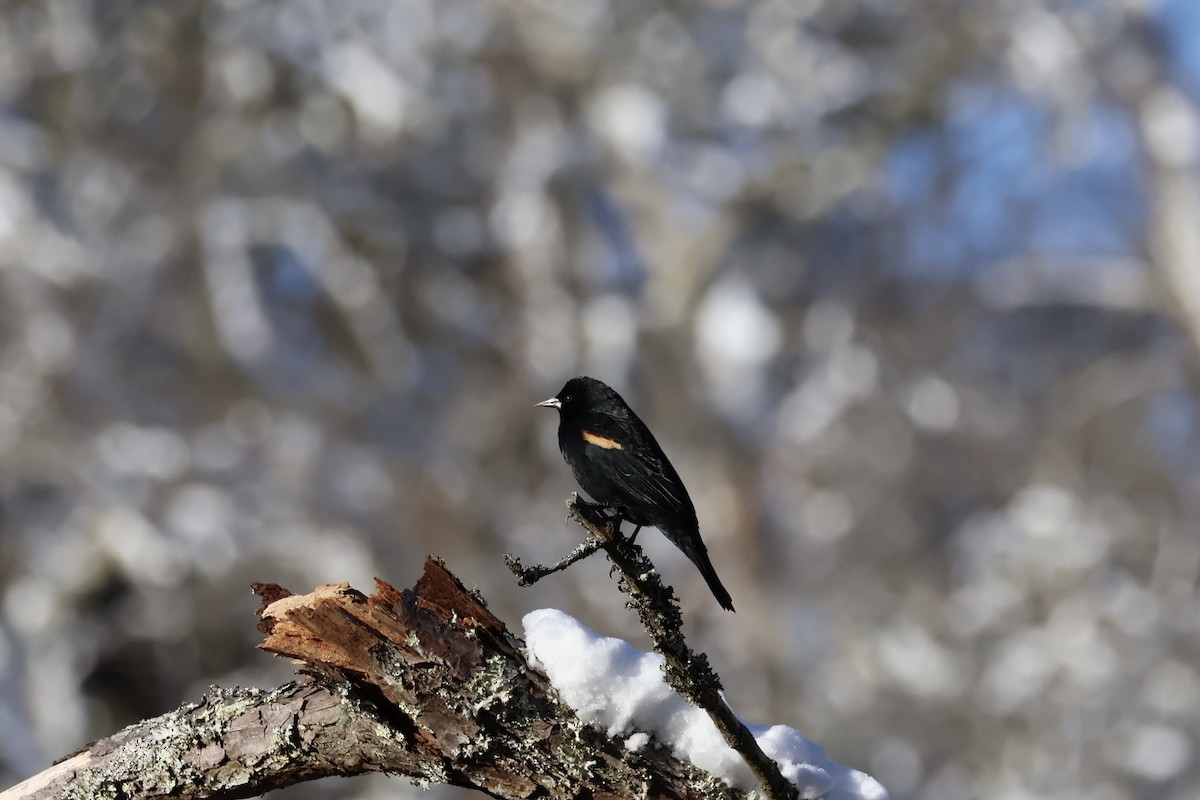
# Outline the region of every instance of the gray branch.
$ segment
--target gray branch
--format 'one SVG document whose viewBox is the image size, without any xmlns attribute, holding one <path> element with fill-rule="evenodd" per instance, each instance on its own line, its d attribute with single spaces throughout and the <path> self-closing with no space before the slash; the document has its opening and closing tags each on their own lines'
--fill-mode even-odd
<svg viewBox="0 0 1200 800">
<path fill-rule="evenodd" d="M 720 694 L 721 684 L 704 654 L 692 652 L 683 636 L 682 617 L 672 589 L 663 583 L 653 565 L 636 544 L 620 534 L 619 527 L 597 507 L 583 501 L 574 492 L 566 502 L 571 516 L 587 531 L 588 537 L 565 558 L 551 567 L 537 566 L 526 568 L 516 559 L 506 555 L 506 562 L 521 585 L 529 585 L 539 579 L 562 569 L 602 548 L 619 571 L 621 588 L 630 595 L 630 604 L 655 643 L 655 650 L 665 657 L 664 673 L 667 681 L 675 691 L 708 714 L 728 744 L 744 758 L 771 800 L 793 800 L 798 796 L 796 787 L 784 778 L 777 764 L 765 754 L 743 722 L 732 712 Z"/>
<path fill-rule="evenodd" d="M 30 779 L 0 794 L 1 799 L 128 797 L 133 798 L 243 798 L 325 775 L 352 775 L 390 770 L 403 763 L 411 770 L 417 766 L 403 739 L 381 724 L 375 714 L 353 698 L 309 679 L 270 690 L 213 688 L 200 702 L 134 725 L 109 738 L 94 743 Z"/>
</svg>

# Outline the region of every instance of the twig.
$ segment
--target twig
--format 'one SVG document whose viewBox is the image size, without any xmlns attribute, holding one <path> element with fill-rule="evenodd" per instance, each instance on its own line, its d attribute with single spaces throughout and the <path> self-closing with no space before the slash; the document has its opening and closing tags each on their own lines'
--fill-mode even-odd
<svg viewBox="0 0 1200 800">
<path fill-rule="evenodd" d="M 782 776 L 777 764 L 766 756 L 751 733 L 726 704 L 720 694 L 721 684 L 704 654 L 693 652 L 687 645 L 682 632 L 682 616 L 671 588 L 663 584 L 654 566 L 635 543 L 620 535 L 619 520 L 605 516 L 600 508 L 581 500 L 576 493 L 566 501 L 572 518 L 590 534 L 568 557 L 549 568 L 538 566 L 524 570 L 517 559 L 506 556 L 506 561 L 522 585 L 527 585 L 603 548 L 620 573 L 620 585 L 630 596 L 630 602 L 655 644 L 655 650 L 665 657 L 664 672 L 668 684 L 683 697 L 706 711 L 728 744 L 744 758 L 771 800 L 794 800 L 799 796 L 796 787 Z M 528 583 L 522 580 L 534 576 Z"/>
<path fill-rule="evenodd" d="M 572 564 L 591 555 L 604 546 L 602 541 L 592 536 L 588 536 L 585 540 L 578 545 L 565 557 L 558 562 L 551 566 L 537 565 L 528 568 L 524 567 L 519 559 L 508 554 L 504 555 L 504 562 L 517 578 L 518 586 L 530 586 L 546 576 L 565 569 Z"/>
</svg>

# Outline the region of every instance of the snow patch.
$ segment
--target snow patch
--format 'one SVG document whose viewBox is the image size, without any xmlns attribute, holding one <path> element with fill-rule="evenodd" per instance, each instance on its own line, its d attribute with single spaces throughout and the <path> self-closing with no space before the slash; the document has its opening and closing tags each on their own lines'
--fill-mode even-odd
<svg viewBox="0 0 1200 800">
<path fill-rule="evenodd" d="M 639 750 L 648 743 L 647 733 L 671 749 L 675 756 L 685 759 L 742 790 L 754 790 L 757 784 L 748 766 L 727 744 L 705 712 L 686 703 L 663 680 L 661 655 L 643 652 L 621 640 L 598 635 L 567 614 L 555 609 L 541 609 L 525 615 L 523 623 L 530 664 L 546 674 L 562 698 L 585 722 L 604 728 L 609 736 L 624 736 L 626 749 Z M 748 725 L 765 754 L 778 762 L 784 776 L 798 786 L 801 797 L 811 800 L 888 800 L 887 791 L 871 776 L 833 762 L 822 748 L 794 729 L 781 725 Z"/>
</svg>

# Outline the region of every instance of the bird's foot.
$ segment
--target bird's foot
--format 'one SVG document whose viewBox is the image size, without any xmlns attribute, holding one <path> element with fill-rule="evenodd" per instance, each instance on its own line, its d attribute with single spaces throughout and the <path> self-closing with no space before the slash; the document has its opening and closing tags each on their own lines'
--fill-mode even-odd
<svg viewBox="0 0 1200 800">
<path fill-rule="evenodd" d="M 597 524 L 613 526 L 614 534 L 618 533 L 623 520 L 619 509 L 615 506 L 589 501 L 575 494 L 567 505 L 577 508 L 586 515 L 593 519 Z"/>
</svg>

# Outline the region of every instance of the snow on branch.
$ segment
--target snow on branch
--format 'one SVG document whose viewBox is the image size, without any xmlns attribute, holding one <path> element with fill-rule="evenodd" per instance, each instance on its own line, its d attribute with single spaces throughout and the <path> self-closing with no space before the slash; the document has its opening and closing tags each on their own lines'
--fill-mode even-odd
<svg viewBox="0 0 1200 800">
<path fill-rule="evenodd" d="M 887 800 L 887 791 L 870 776 L 831 761 L 822 748 L 787 726 L 749 726 L 735 715 L 723 698 L 721 682 L 704 654 L 692 651 L 684 640 L 682 617 L 672 589 L 664 583 L 640 547 L 620 533 L 620 523 L 574 493 L 567 501 L 570 516 L 587 531 L 587 539 L 556 565 L 525 567 L 518 559 L 506 555 L 506 563 L 521 585 L 531 584 L 603 549 L 614 566 L 619 586 L 655 644 L 655 654 L 642 653 L 623 642 L 598 636 L 562 612 L 546 610 L 531 613 L 523 619 L 531 657 L 550 675 L 561 696 L 589 722 L 606 726 L 610 735 L 632 734 L 631 743 L 651 731 L 677 754 L 740 789 L 760 788 L 769 800 L 793 800 L 798 797 L 828 800 Z"/>
</svg>

